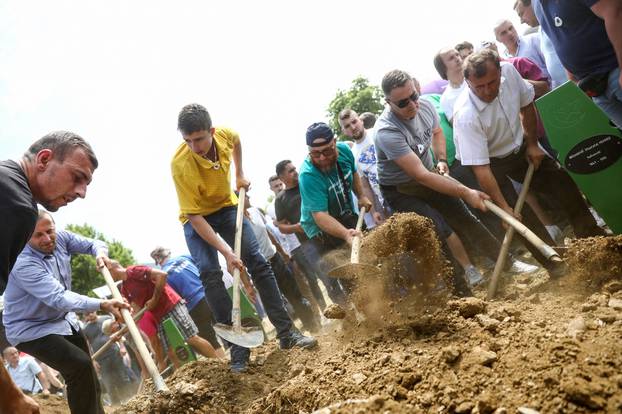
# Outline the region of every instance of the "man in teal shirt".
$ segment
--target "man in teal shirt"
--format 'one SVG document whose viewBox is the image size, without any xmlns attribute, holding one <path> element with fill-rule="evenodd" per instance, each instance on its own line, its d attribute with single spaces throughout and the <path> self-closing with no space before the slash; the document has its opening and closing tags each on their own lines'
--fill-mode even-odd
<svg viewBox="0 0 622 414">
<path fill-rule="evenodd" d="M 310 156 L 304 161 L 300 171 L 299 180 L 302 201 L 301 208 L 301 224 L 307 236 L 311 239 L 317 238 L 324 239 L 323 243 L 332 243 L 335 248 L 344 242 L 351 244 L 356 232 L 354 228 L 358 217 L 353 201 L 352 192 L 356 194 L 359 206 L 369 209 L 371 205 L 370 200 L 363 194 L 359 175 L 356 170 L 354 156 L 346 143 L 336 143 L 331 129 L 324 123 L 315 123 L 308 128 L 306 136 Z"/>
<path fill-rule="evenodd" d="M 314 123 L 307 129 L 306 138 L 309 154 L 303 163 L 299 176 L 299 183 L 301 199 L 301 225 L 305 233 L 310 240 L 309 260 L 318 263 L 324 271 L 328 271 L 327 264 L 321 258 L 330 250 L 352 244 L 353 237 L 357 234 L 355 227 L 358 217 L 352 195 L 353 191 L 358 199 L 358 207 L 370 209 L 371 201 L 364 195 L 360 177 L 357 172 L 354 157 L 348 145 L 344 143 L 336 143 L 333 132 L 326 123 Z M 329 279 L 336 285 L 330 287 L 336 291 L 340 291 L 338 279 Z M 343 305 L 346 300 L 344 294 L 338 302 Z M 350 290 L 348 285 L 341 283 L 346 290 Z"/>
</svg>

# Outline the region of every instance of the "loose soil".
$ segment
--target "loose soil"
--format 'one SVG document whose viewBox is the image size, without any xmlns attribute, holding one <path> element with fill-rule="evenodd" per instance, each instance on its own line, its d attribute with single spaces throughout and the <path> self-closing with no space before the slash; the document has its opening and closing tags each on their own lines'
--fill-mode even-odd
<svg viewBox="0 0 622 414">
<path fill-rule="evenodd" d="M 137 396 L 114 413 L 313 413 L 534 413 L 618 413 L 622 410 L 622 236 L 573 241 L 567 254 L 572 274 L 551 282 L 544 270 L 530 275 L 506 276 L 497 301 L 485 302 L 483 288 L 472 298 L 451 298 L 442 290 L 429 291 L 426 296 L 410 295 L 397 299 L 384 298 L 385 310 L 374 319 L 348 318 L 331 321 L 318 336 L 320 346 L 314 350 L 279 350 L 275 340 L 254 351 L 248 374 L 231 374 L 223 364 L 205 360 L 186 365 L 166 380 L 171 391 L 155 394 L 149 386 L 145 393 Z M 373 250 L 381 260 L 384 256 L 378 245 Z M 394 246 L 400 239 L 393 235 L 389 239 Z M 428 235 L 421 242 L 433 247 Z M 387 255 L 395 254 L 398 249 L 386 249 Z"/>
</svg>

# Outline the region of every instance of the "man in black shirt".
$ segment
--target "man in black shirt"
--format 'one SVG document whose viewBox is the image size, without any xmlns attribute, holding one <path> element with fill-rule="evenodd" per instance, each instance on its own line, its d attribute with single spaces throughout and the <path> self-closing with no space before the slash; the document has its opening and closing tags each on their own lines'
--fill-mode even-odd
<svg viewBox="0 0 622 414">
<path fill-rule="evenodd" d="M 318 304 L 323 310 L 326 306 L 325 300 L 318 283 L 318 279 L 322 281 L 326 288 L 328 294 L 333 302 L 338 303 L 344 301 L 344 294 L 337 280 L 329 277 L 324 273 L 319 265 L 312 258 L 317 255 L 310 249 L 315 249 L 305 234 L 300 223 L 301 207 L 301 198 L 298 183 L 298 174 L 295 167 L 290 160 L 283 160 L 276 165 L 276 174 L 285 185 L 285 189 L 278 194 L 275 199 L 275 212 L 279 229 L 284 234 L 295 234 L 301 245 L 291 252 L 292 258 L 298 265 L 307 279 L 312 293 Z"/>
<path fill-rule="evenodd" d="M 35 142 L 18 162 L 10 160 L 0 161 L 0 230 L 0 294 L 4 292 L 9 274 L 18 256 L 30 238 L 37 222 L 38 214 L 37 203 L 41 204 L 49 211 L 56 211 L 79 197 L 84 198 L 86 194 L 86 188 L 91 181 L 93 172 L 98 167 L 98 162 L 89 144 L 76 134 L 64 131 L 50 133 Z M 2 364 L 0 364 L 0 414 L 39 413 L 39 406 L 29 397 L 25 396 L 13 382 Z M 129 307 L 120 301 L 114 307 Z"/>
</svg>

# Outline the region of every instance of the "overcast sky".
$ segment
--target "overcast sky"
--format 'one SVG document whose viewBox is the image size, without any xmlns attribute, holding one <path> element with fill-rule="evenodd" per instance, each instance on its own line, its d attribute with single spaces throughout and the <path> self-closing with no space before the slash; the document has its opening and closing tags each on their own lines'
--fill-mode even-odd
<svg viewBox="0 0 622 414">
<path fill-rule="evenodd" d="M 384 73 L 395 68 L 405 69 L 425 83 L 438 77 L 431 62 L 437 49 L 463 41 L 493 40 L 492 27 L 499 18 L 508 18 L 517 23 L 512 7 L 514 0 L 464 1 L 230 1 L 61 1 L 0 0 L 0 159 L 18 159 L 32 142 L 53 130 L 65 129 L 77 132 L 91 143 L 101 163 L 84 200 L 78 200 L 54 214 L 60 229 L 67 224 L 90 224 L 111 239 L 117 239 L 133 250 L 137 261 L 148 261 L 151 249 L 157 244 L 169 246 L 175 254 L 187 251 L 178 215 L 176 195 L 170 175 L 170 160 L 182 137 L 176 130 L 176 116 L 183 105 L 196 101 L 207 107 L 215 124 L 231 127 L 241 134 L 246 175 L 252 182 L 251 201 L 263 207 L 269 194 L 267 180 L 279 160 L 292 159 L 297 166 L 305 157 L 304 131 L 311 122 L 326 121 L 326 108 L 338 89 L 347 89 L 352 79 L 361 75 L 378 85 Z"/>
</svg>

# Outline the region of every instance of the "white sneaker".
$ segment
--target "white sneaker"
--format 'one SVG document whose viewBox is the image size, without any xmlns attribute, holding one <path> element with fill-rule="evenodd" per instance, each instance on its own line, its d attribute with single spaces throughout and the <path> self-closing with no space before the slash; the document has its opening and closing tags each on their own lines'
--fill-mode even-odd
<svg viewBox="0 0 622 414">
<path fill-rule="evenodd" d="M 509 273 L 526 274 L 532 273 L 538 270 L 539 268 L 538 266 L 532 265 L 518 260 L 514 260 L 511 266 L 505 271 Z"/>
<path fill-rule="evenodd" d="M 469 283 L 471 287 L 477 286 L 478 285 L 483 282 L 484 279 L 482 275 L 477 268 L 476 269 L 473 265 L 469 265 L 465 270 L 465 276 Z"/>
</svg>

